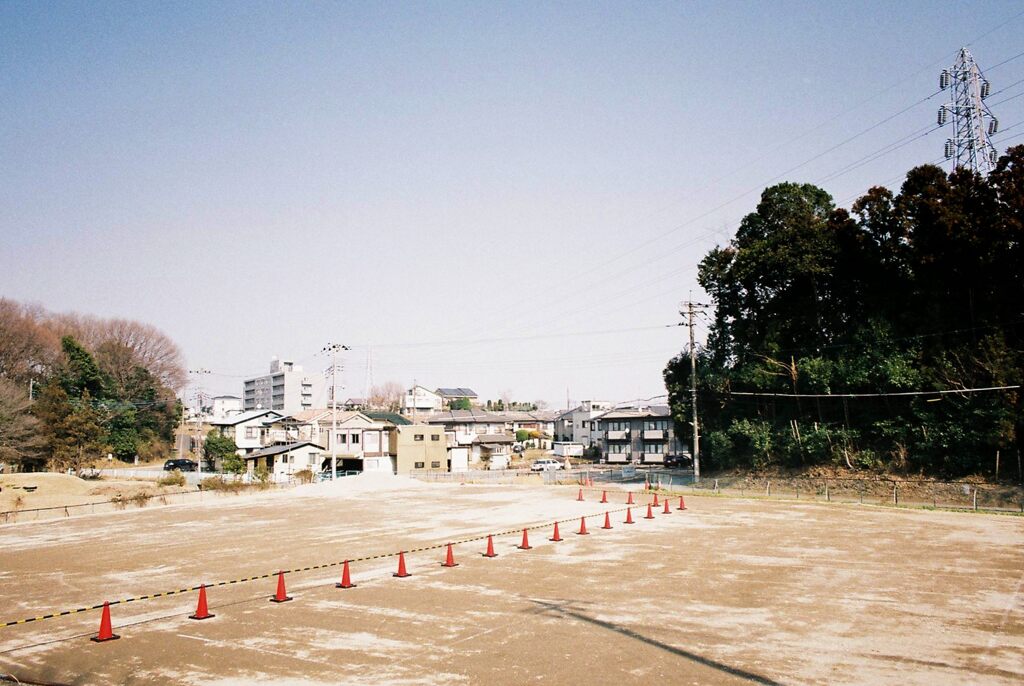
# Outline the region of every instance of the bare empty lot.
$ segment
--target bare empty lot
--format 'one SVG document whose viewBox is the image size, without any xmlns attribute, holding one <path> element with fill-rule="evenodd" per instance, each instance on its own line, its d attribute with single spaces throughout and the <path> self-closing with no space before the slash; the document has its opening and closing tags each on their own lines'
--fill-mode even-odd
<svg viewBox="0 0 1024 686">
<path fill-rule="evenodd" d="M 645 507 L 633 510 L 636 525 L 623 525 L 624 511 L 611 514 L 612 530 L 601 530 L 605 508 L 622 509 L 625 494 L 611 494 L 612 505 L 599 505 L 597 491 L 576 503 L 576 489 L 559 487 L 427 485 L 396 479 L 386 484 L 364 480 L 205 503 L 0 527 L 0 622 L 168 590 L 416 548 L 588 514 L 589 536 L 575 535 L 578 522 L 560 527 L 564 542 L 550 543 L 550 529 L 530 531 L 532 550 L 517 550 L 521 533 L 495 538 L 496 559 L 484 559 L 482 540 L 456 546 L 457 568 L 442 568 L 443 549 L 407 554 L 410 577 L 396 580 L 394 556 L 353 564 L 354 589 L 336 590 L 340 566 L 287 575 L 291 603 L 273 604 L 274 580 L 266 579 L 210 588 L 211 621 L 194 622 L 195 592 L 113 605 L 114 630 L 122 639 L 96 645 L 88 640 L 100 623 L 97 610 L 0 629 L 0 672 L 29 682 L 86 684 L 240 684 L 266 680 L 279 684 L 612 684 L 657 682 L 671 684 L 1019 684 L 1024 679 L 1024 520 L 1019 517 L 719 498 L 687 498 L 688 510 L 644 520 Z"/>
</svg>

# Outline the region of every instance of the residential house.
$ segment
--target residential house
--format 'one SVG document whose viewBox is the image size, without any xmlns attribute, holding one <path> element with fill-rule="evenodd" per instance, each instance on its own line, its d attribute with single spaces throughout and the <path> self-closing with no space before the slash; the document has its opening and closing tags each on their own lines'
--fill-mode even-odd
<svg viewBox="0 0 1024 686">
<path fill-rule="evenodd" d="M 505 415 L 470 409 L 472 410 L 450 410 L 437 413 L 426 420 L 427 424 L 444 426 L 452 471 L 459 471 L 463 469 L 462 465 L 479 468 L 487 465 L 492 469 L 500 469 L 507 466 L 510 456 L 510 450 L 516 439 L 512 431 L 513 420 Z"/>
<path fill-rule="evenodd" d="M 463 400 L 468 401 L 470 407 L 477 407 L 480 405 L 478 396 L 472 389 L 460 387 L 458 388 L 438 388 L 433 392 L 441 397 L 444 409 L 452 409 L 453 405 Z"/>
<path fill-rule="evenodd" d="M 417 385 L 407 391 L 403 398 L 401 413 L 406 416 L 411 416 L 416 417 L 420 415 L 428 416 L 441 410 L 443 406 L 443 400 L 440 395 L 422 386 Z"/>
<path fill-rule="evenodd" d="M 445 433 L 442 425 L 406 424 L 394 427 L 390 434 L 390 453 L 395 457 L 396 473 L 401 474 L 416 470 L 430 470 L 449 471 L 448 453 Z"/>
<path fill-rule="evenodd" d="M 332 453 L 337 455 L 338 470 L 361 471 L 394 471 L 389 448 L 389 432 L 395 427 L 391 422 L 376 420 L 361 412 L 338 409 L 336 413 L 331 409 L 313 409 L 299 412 L 287 417 L 281 417 L 268 426 L 268 443 L 289 443 L 297 441 L 308 441 L 323 447 L 323 462 L 321 468 L 330 469 Z"/>
<path fill-rule="evenodd" d="M 322 456 L 322 449 L 316 444 L 306 441 L 287 444 L 273 445 L 251 453 L 245 456 L 246 471 L 249 475 L 253 475 L 261 468 L 265 469 L 274 481 L 285 479 L 300 471 L 307 470 L 315 473 L 319 469 Z"/>
<path fill-rule="evenodd" d="M 610 410 L 597 419 L 601 453 L 604 460 L 610 463 L 661 464 L 670 456 L 680 457 L 689 454 L 689 446 L 682 443 L 676 433 L 669 406 L 651 406 L 646 408 Z"/>
<path fill-rule="evenodd" d="M 318 374 L 303 374 L 303 368 L 293 362 L 279 359 L 275 357 L 271 361 L 269 374 L 244 380 L 243 385 L 243 408 L 246 412 L 261 409 L 272 409 L 286 414 L 290 414 L 315 407 L 317 403 L 323 401 L 325 384 L 324 379 Z"/>
<path fill-rule="evenodd" d="M 268 443 L 268 424 L 283 418 L 282 414 L 274 410 L 266 409 L 245 412 L 229 416 L 225 418 L 212 420 L 208 423 L 221 435 L 232 438 L 237 446 L 239 455 L 246 455 L 261 449 Z"/>
<path fill-rule="evenodd" d="M 559 415 L 558 411 L 540 410 L 532 411 L 506 411 L 501 414 L 511 421 L 511 430 L 515 436 L 521 431 L 529 431 L 530 437 L 526 443 L 531 447 L 547 450 L 552 447 L 552 440 L 555 435 L 555 422 Z"/>
<path fill-rule="evenodd" d="M 570 442 L 580 444 L 586 449 L 599 445 L 601 437 L 595 419 L 613 408 L 612 402 L 588 400 L 583 402 L 578 406 L 564 412 L 557 417 L 554 423 L 554 432 L 555 440 L 562 442 Z"/>
</svg>

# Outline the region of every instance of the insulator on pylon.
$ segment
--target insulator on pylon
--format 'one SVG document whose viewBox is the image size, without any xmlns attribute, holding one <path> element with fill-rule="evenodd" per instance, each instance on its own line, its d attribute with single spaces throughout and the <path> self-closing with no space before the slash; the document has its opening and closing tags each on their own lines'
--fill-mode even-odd
<svg viewBox="0 0 1024 686">
<path fill-rule="evenodd" d="M 939 84 L 942 91 L 949 87 L 950 83 L 950 74 L 948 70 L 943 70 L 940 75 Z"/>
<path fill-rule="evenodd" d="M 996 118 L 992 117 L 989 122 L 988 129 L 988 135 L 993 135 L 997 133 L 998 129 L 998 121 Z"/>
<path fill-rule="evenodd" d="M 983 80 L 980 87 L 980 95 L 982 99 L 986 99 L 990 93 L 990 84 L 987 80 Z"/>
<path fill-rule="evenodd" d="M 947 122 L 948 112 L 944 105 L 938 109 L 937 120 L 937 125 L 942 126 Z"/>
<path fill-rule="evenodd" d="M 993 165 L 997 164 L 998 160 L 998 154 L 996 150 L 991 150 L 989 153 L 989 157 L 991 162 Z"/>
<path fill-rule="evenodd" d="M 953 140 L 947 139 L 945 146 L 945 158 L 948 159 L 952 158 L 955 151 Z"/>
</svg>

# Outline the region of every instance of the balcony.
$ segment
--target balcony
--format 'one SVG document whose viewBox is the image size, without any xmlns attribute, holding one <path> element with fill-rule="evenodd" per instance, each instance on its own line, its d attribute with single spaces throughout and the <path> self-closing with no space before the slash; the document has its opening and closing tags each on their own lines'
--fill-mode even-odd
<svg viewBox="0 0 1024 686">
<path fill-rule="evenodd" d="M 660 441 L 665 439 L 665 431 L 660 429 L 654 430 L 643 430 L 643 440 L 655 440 Z"/>
<path fill-rule="evenodd" d="M 606 436 L 607 440 L 612 441 L 623 441 L 629 439 L 629 430 L 614 431 L 610 430 L 606 432 Z"/>
<path fill-rule="evenodd" d="M 665 454 L 660 453 L 643 453 L 643 461 L 645 464 L 658 463 L 664 463 Z"/>
<path fill-rule="evenodd" d="M 626 463 L 630 462 L 630 455 L 629 451 L 624 453 L 607 453 L 607 463 Z"/>
</svg>

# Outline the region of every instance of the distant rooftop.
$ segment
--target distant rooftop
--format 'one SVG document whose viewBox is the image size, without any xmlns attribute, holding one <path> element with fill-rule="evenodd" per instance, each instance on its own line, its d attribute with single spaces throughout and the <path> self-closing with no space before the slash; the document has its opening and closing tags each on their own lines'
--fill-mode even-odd
<svg viewBox="0 0 1024 686">
<path fill-rule="evenodd" d="M 435 393 L 445 398 L 453 399 L 464 398 L 477 398 L 478 396 L 476 392 L 469 388 L 460 387 L 458 388 L 440 388 L 436 389 Z"/>
</svg>

